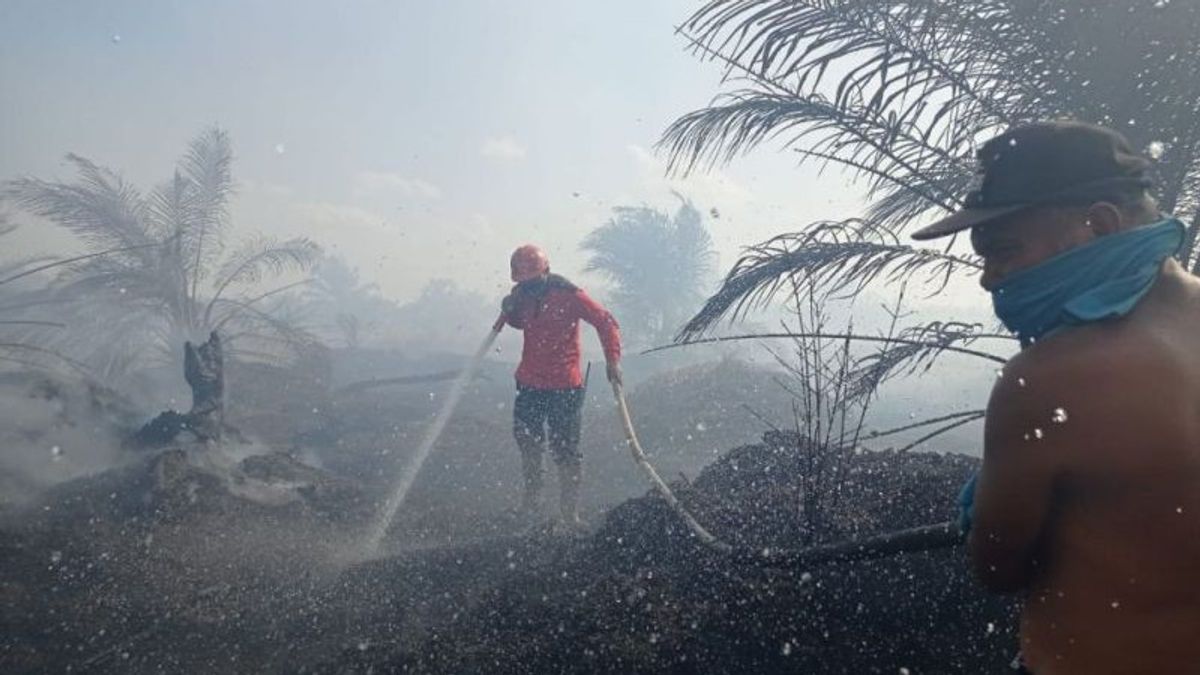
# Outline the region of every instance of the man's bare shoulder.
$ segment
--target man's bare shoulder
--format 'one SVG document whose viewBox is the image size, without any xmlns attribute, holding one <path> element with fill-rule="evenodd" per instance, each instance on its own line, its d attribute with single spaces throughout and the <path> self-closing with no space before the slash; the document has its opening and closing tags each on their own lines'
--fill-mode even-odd
<svg viewBox="0 0 1200 675">
<path fill-rule="evenodd" d="M 1091 458 L 1103 447 L 1124 448 L 1139 435 L 1148 440 L 1149 429 L 1162 430 L 1183 411 L 1174 409 L 1185 402 L 1173 394 L 1187 387 L 1185 370 L 1180 367 L 1178 350 L 1173 348 L 1170 340 L 1136 322 L 1122 321 L 1072 328 L 1032 346 L 1012 359 L 994 390 L 988 408 L 989 426 L 997 427 L 997 438 L 1007 437 L 1010 444 L 1019 439 L 1005 433 L 1003 427 L 1030 430 L 1064 450 L 1075 447 Z M 1063 453 L 1062 459 L 1070 463 L 1071 453 Z"/>
<path fill-rule="evenodd" d="M 1161 333 L 1148 329 L 1139 322 L 1122 320 L 1070 328 L 1041 341 L 1019 353 L 1006 365 L 1005 372 L 1030 380 L 1035 378 L 1044 388 L 1070 388 L 1085 383 L 1104 383 L 1116 380 L 1127 386 L 1132 385 L 1146 373 L 1160 374 L 1173 368 L 1175 355 Z"/>
<path fill-rule="evenodd" d="M 1013 358 L 1006 367 L 1020 377 L 1046 379 L 1043 385 L 1069 387 L 1081 384 L 1119 384 L 1122 392 L 1141 385 L 1160 388 L 1163 384 L 1181 376 L 1184 366 L 1195 360 L 1192 346 L 1200 332 L 1200 281 L 1188 273 L 1165 273 L 1159 284 L 1141 307 L 1127 318 L 1068 328 L 1036 343 Z"/>
</svg>

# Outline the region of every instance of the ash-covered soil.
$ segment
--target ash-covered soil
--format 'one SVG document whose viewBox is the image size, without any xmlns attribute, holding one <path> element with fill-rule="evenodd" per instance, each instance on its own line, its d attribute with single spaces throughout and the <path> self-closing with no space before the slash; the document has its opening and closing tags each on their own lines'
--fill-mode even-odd
<svg viewBox="0 0 1200 675">
<path fill-rule="evenodd" d="M 987 596 L 970 580 L 961 551 L 950 550 L 808 569 L 761 569 L 738 563 L 697 545 L 628 459 L 606 392 L 594 385 L 587 412 L 588 532 L 569 536 L 541 526 L 525 532 L 511 511 L 518 487 L 518 462 L 509 433 L 510 383 L 486 379 L 469 395 L 410 492 L 379 556 L 368 556 L 361 543 L 395 474 L 420 439 L 440 391 L 381 390 L 339 398 L 320 393 L 298 410 L 266 411 L 272 433 L 243 424 L 250 436 L 272 438 L 271 447 L 178 447 L 57 485 L 33 501 L 0 510 L 0 672 L 429 673 L 646 672 L 1003 673 L 1014 644 L 1012 602 Z M 863 452 L 824 455 L 842 489 L 814 498 L 814 451 L 787 434 L 773 433 L 758 443 L 762 424 L 736 402 L 749 400 L 763 416 L 782 399 L 758 371 L 726 363 L 684 369 L 644 383 L 631 397 L 635 418 L 651 456 L 698 518 L 723 539 L 743 548 L 792 548 L 952 519 L 955 493 L 978 460 L 954 454 Z"/>
<path fill-rule="evenodd" d="M 384 593 L 363 592 L 353 612 L 358 643 L 323 662 L 320 673 L 399 672 L 641 672 L 974 673 L 1005 672 L 1015 643 L 1012 602 L 987 596 L 971 581 L 962 550 L 948 550 L 808 569 L 762 569 L 739 564 L 697 545 L 661 500 L 651 494 L 617 506 L 590 537 L 518 538 L 377 561 L 352 568 L 343 578 L 358 589 L 390 588 Z M 792 449 L 759 443 L 729 452 L 688 486 L 676 485 L 698 516 L 721 537 L 742 547 L 793 547 L 803 536 L 795 516 L 797 468 L 804 460 Z M 977 463 L 972 458 L 926 454 L 864 453 L 846 457 L 851 478 L 821 537 L 863 536 L 945 520 L 954 516 L 949 496 Z"/>
<path fill-rule="evenodd" d="M 60 487 L 23 520 L 4 531 L 0 662 L 6 672 L 705 672 L 958 673 L 1002 672 L 1014 643 L 1011 603 L 986 596 L 970 581 L 961 551 L 944 551 L 808 569 L 757 569 L 699 547 L 661 500 L 651 494 L 625 502 L 598 519 L 593 532 L 581 536 L 503 531 L 468 544 L 426 547 L 363 562 L 356 552 L 358 528 L 369 508 L 352 482 L 324 475 L 280 454 L 241 460 L 236 473 L 248 476 L 240 485 L 190 461 L 182 451 L 170 451 L 136 466 Z M 760 443 L 729 452 L 687 484 L 676 483 L 680 495 L 719 536 L 740 546 L 792 547 L 807 535 L 796 510 L 802 452 L 785 444 Z M 847 485 L 822 526 L 819 540 L 872 534 L 951 518 L 952 493 L 976 461 L 953 455 L 865 453 L 846 455 Z"/>
</svg>

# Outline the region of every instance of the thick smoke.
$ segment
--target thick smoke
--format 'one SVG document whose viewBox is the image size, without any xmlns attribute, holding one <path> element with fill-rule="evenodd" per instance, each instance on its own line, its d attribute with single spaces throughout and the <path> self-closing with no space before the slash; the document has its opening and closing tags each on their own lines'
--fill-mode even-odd
<svg viewBox="0 0 1200 675">
<path fill-rule="evenodd" d="M 105 391 L 80 383 L 74 383 L 49 375 L 22 375 L 18 376 L 0 376 L 0 502 L 17 503 L 27 500 L 46 488 L 62 482 L 107 470 L 131 458 L 132 454 L 120 449 L 121 428 L 132 421 L 132 415 L 115 400 L 106 400 Z"/>
</svg>

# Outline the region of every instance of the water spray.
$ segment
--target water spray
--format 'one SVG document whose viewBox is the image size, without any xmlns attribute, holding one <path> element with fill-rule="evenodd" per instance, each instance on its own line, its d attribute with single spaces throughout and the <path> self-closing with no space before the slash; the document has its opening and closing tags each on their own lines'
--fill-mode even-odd
<svg viewBox="0 0 1200 675">
<path fill-rule="evenodd" d="M 369 558 L 375 556 L 400 506 L 414 483 L 415 479 L 453 414 L 465 391 L 466 385 L 472 380 L 480 365 L 504 326 L 503 314 L 496 322 L 467 365 L 454 380 L 433 423 L 428 427 L 420 445 L 402 471 L 376 522 L 370 531 L 364 547 Z"/>
</svg>

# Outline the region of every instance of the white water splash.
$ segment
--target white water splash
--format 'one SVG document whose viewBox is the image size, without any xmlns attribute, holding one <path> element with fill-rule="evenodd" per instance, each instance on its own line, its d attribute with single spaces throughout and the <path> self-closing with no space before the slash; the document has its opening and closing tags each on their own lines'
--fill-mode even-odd
<svg viewBox="0 0 1200 675">
<path fill-rule="evenodd" d="M 365 552 L 368 558 L 377 555 L 380 546 L 400 506 L 403 502 L 421 468 L 441 434 L 463 395 L 466 386 L 473 378 L 483 359 L 499 334 L 499 330 L 492 330 L 477 350 L 470 361 L 454 381 L 437 415 L 408 464 L 404 467 L 393 491 L 385 504 L 379 518 L 371 529 L 365 544 Z"/>
</svg>

